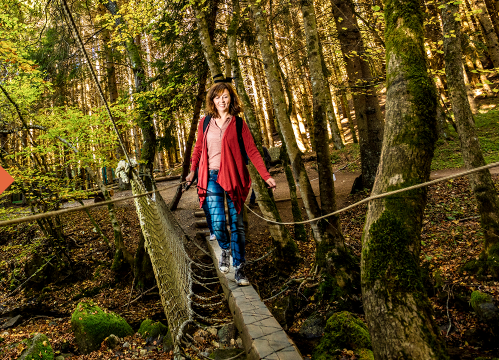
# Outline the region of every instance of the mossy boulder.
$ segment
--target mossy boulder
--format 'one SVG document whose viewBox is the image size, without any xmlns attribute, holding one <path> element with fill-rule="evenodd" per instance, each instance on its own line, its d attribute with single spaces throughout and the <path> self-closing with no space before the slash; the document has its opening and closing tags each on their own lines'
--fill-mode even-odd
<svg viewBox="0 0 499 360">
<path fill-rule="evenodd" d="M 134 332 L 128 323 L 117 314 L 110 312 L 106 312 L 90 301 L 82 301 L 77 306 L 71 318 L 71 325 L 78 347 L 82 353 L 87 354 L 98 349 L 104 339 L 113 334 L 119 337 L 123 337 L 134 334 Z"/>
<path fill-rule="evenodd" d="M 168 331 L 168 327 L 164 325 L 160 322 L 155 322 L 151 319 L 147 319 L 142 322 L 138 331 L 138 332 L 144 339 L 151 338 L 156 338 L 161 335 L 162 336 L 166 335 Z"/>
<path fill-rule="evenodd" d="M 331 353 L 338 349 L 358 350 L 371 348 L 371 339 L 366 325 L 356 316 L 346 311 L 333 314 L 327 321 L 323 337 L 313 354 L 313 360 L 325 360 L 333 358 Z M 369 359 L 367 352 L 364 358 Z"/>
<path fill-rule="evenodd" d="M 479 318 L 490 326 L 496 335 L 499 335 L 499 311 L 498 307 L 494 304 L 494 300 L 492 296 L 488 294 L 478 291 L 474 291 L 471 295 L 470 303 L 475 312 Z"/>
<path fill-rule="evenodd" d="M 362 349 L 358 351 L 359 358 L 357 359 L 360 360 L 374 360 L 374 355 L 371 349 Z"/>
<path fill-rule="evenodd" d="M 36 334 L 33 338 L 26 340 L 25 343 L 27 347 L 18 359 L 19 360 L 54 360 L 54 352 L 46 335 L 42 334 Z"/>
</svg>

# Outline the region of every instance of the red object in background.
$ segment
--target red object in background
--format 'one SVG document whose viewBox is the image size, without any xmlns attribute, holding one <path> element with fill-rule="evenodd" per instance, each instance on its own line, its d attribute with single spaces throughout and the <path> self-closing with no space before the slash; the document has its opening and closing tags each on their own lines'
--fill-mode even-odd
<svg viewBox="0 0 499 360">
<path fill-rule="evenodd" d="M 0 194 L 4 192 L 12 183 L 14 180 L 0 165 Z"/>
</svg>

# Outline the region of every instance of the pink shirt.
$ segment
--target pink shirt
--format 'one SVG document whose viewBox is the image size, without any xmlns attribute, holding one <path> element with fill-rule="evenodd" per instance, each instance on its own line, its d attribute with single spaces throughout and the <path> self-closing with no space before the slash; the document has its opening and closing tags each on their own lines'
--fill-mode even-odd
<svg viewBox="0 0 499 360">
<path fill-rule="evenodd" d="M 228 117 L 221 127 L 218 126 L 215 119 L 211 119 L 209 124 L 207 128 L 206 138 L 207 142 L 208 158 L 208 166 L 209 170 L 220 170 L 221 156 L 222 143 L 222 139 L 223 135 L 229 124 L 232 117 Z"/>
</svg>

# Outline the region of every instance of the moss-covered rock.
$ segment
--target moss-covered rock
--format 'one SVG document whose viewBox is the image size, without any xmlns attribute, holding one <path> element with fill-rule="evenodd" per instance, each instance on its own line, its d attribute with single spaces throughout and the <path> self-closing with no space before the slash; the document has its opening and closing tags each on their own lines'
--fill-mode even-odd
<svg viewBox="0 0 499 360">
<path fill-rule="evenodd" d="M 474 291 L 471 295 L 470 303 L 479 318 L 490 326 L 496 335 L 499 335 L 499 309 L 494 303 L 493 297 L 491 295 L 483 293 L 479 291 Z"/>
<path fill-rule="evenodd" d="M 134 334 L 134 332 L 128 323 L 117 314 L 110 312 L 106 312 L 101 309 L 91 301 L 82 301 L 77 306 L 72 316 L 71 321 L 72 328 L 76 341 L 81 352 L 86 354 L 99 348 L 103 340 L 110 335 L 113 334 L 119 337 L 123 337 Z"/>
<path fill-rule="evenodd" d="M 142 322 L 138 331 L 139 334 L 144 338 L 156 338 L 161 335 L 162 336 L 166 335 L 168 331 L 168 327 L 164 325 L 160 322 L 155 322 L 151 319 L 147 319 Z"/>
<path fill-rule="evenodd" d="M 374 360 L 374 355 L 371 349 L 362 349 L 358 351 L 359 358 L 357 359 L 360 360 Z"/>
<path fill-rule="evenodd" d="M 42 334 L 36 334 L 34 337 L 25 341 L 27 347 L 18 359 L 19 360 L 54 360 L 54 352 L 46 335 Z"/>
<path fill-rule="evenodd" d="M 173 340 L 172 335 L 170 330 L 168 330 L 167 334 L 163 338 L 162 344 L 164 353 L 165 352 L 169 352 L 172 351 L 174 347 L 173 344 Z"/>
<path fill-rule="evenodd" d="M 327 321 L 323 337 L 313 354 L 313 360 L 326 360 L 331 358 L 332 353 L 337 349 L 350 349 L 352 350 L 371 349 L 371 339 L 366 325 L 356 316 L 346 311 L 343 311 L 332 315 Z M 364 356 L 368 356 L 367 352 Z M 369 357 L 365 357 L 365 359 L 369 359 Z"/>
</svg>

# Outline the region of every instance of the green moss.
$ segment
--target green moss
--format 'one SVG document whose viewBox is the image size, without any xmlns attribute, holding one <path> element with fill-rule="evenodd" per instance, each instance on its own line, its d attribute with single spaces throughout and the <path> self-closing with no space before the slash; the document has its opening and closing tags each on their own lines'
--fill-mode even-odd
<svg viewBox="0 0 499 360">
<path fill-rule="evenodd" d="M 54 360 L 54 352 L 46 335 L 42 334 L 36 334 L 33 338 L 25 341 L 26 345 L 28 346 L 19 359 L 26 360 Z"/>
<path fill-rule="evenodd" d="M 346 311 L 342 312 L 336 313 L 327 320 L 327 322 L 324 335 L 313 354 L 312 360 L 327 360 L 331 359 L 331 354 L 337 349 L 347 349 L 356 350 L 360 349 L 371 348 L 371 339 L 366 325 L 358 318 L 352 314 Z"/>
<path fill-rule="evenodd" d="M 491 163 L 499 161 L 499 123 L 496 121 L 499 115 L 499 111 L 495 110 L 487 111 L 489 112 L 474 115 L 475 127 L 483 154 L 486 163 Z M 448 168 L 459 168 L 464 166 L 459 141 L 437 141 L 437 147 L 435 151 L 435 156 L 432 162 L 432 170 L 438 170 Z M 458 135 L 453 128 L 449 128 L 449 133 L 451 137 L 458 139 Z"/>
<path fill-rule="evenodd" d="M 482 303 L 490 301 L 490 295 L 483 293 L 479 291 L 473 291 L 471 295 L 470 303 L 474 310 L 475 309 L 476 311 L 477 306 Z"/>
<path fill-rule="evenodd" d="M 363 276 L 363 281 L 367 283 L 372 284 L 378 280 L 382 281 L 388 291 L 392 290 L 408 292 L 417 291 L 423 291 L 423 287 L 420 270 L 416 256 L 410 251 L 410 247 L 414 242 L 414 235 L 408 231 L 404 224 L 392 215 L 390 211 L 385 211 L 379 219 L 371 226 L 369 234 L 371 239 L 369 248 L 365 250 L 364 254 L 365 260 L 365 270 Z"/>
<path fill-rule="evenodd" d="M 487 275 L 491 275 L 495 278 L 499 278 L 499 244 L 496 244 L 491 247 L 487 253 L 483 251 L 480 255 L 479 260 L 473 260 L 469 261 L 462 267 L 461 271 L 464 271 L 476 274 L 479 277 L 483 277 Z"/>
<path fill-rule="evenodd" d="M 72 316 L 71 321 L 72 329 L 75 335 L 76 340 L 80 349 L 83 353 L 87 353 L 96 350 L 107 336 L 113 334 L 119 337 L 124 337 L 135 333 L 125 320 L 115 313 L 110 312 L 106 312 L 101 309 L 91 301 L 82 301 L 77 306 Z"/>
<path fill-rule="evenodd" d="M 358 360 L 374 360 L 374 355 L 372 351 L 368 349 L 361 349 L 359 352 L 359 356 Z"/>
<path fill-rule="evenodd" d="M 138 331 L 139 334 L 144 338 L 146 338 L 151 337 L 156 338 L 161 335 L 166 335 L 168 331 L 168 328 L 160 322 L 155 322 L 151 319 L 147 319 L 142 322 Z"/>
</svg>

